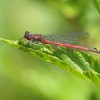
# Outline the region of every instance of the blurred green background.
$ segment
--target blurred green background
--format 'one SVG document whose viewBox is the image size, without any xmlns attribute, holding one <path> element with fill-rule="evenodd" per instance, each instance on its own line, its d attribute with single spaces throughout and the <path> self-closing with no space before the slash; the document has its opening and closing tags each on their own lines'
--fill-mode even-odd
<svg viewBox="0 0 100 100">
<path fill-rule="evenodd" d="M 16 49 L 2 42 L 0 42 L 0 100 L 100 100 L 100 87 L 93 83 L 86 80 L 81 79 L 78 77 L 69 72 L 67 72 L 57 66 L 55 66 L 30 55 L 22 51 Z M 25 31 L 27 30 L 33 33 L 48 34 L 75 32 L 88 32 L 91 34 L 89 39 L 88 40 L 89 44 L 95 47 L 100 48 L 100 44 L 99 46 L 100 40 L 100 16 L 93 3 L 88 0 L 0 0 L 0 37 L 13 40 L 16 40 L 22 37 Z"/>
</svg>

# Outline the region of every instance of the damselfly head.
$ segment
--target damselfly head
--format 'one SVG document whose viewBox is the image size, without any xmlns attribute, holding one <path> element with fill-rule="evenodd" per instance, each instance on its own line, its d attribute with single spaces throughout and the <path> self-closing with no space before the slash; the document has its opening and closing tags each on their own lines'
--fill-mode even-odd
<svg viewBox="0 0 100 100">
<path fill-rule="evenodd" d="M 29 31 L 25 31 L 24 37 L 26 38 L 30 36 L 30 32 Z"/>
<path fill-rule="evenodd" d="M 25 31 L 24 38 L 28 39 L 29 41 L 31 39 L 30 34 L 30 32 L 29 31 Z"/>
</svg>

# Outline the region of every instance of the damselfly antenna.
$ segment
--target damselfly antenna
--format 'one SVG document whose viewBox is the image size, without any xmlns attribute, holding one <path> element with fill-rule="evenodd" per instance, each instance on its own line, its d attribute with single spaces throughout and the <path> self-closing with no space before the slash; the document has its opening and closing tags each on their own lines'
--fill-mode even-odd
<svg viewBox="0 0 100 100">
<path fill-rule="evenodd" d="M 23 38 L 27 38 L 27 40 L 30 36 L 30 32 L 29 31 L 25 31 L 25 33 L 23 37 L 19 39 L 19 41 L 23 39 Z"/>
</svg>

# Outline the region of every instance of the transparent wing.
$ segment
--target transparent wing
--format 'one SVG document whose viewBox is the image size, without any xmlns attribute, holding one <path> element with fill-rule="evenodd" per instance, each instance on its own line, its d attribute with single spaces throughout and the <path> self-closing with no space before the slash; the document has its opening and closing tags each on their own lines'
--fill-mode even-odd
<svg viewBox="0 0 100 100">
<path fill-rule="evenodd" d="M 55 42 L 68 43 L 72 44 L 76 44 L 89 37 L 89 33 L 69 33 L 67 34 L 55 34 L 45 35 L 44 37 L 48 40 Z"/>
</svg>

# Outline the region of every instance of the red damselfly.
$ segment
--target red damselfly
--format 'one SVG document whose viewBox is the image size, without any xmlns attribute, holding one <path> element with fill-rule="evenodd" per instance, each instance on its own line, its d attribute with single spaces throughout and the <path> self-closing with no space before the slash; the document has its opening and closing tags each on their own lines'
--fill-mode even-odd
<svg viewBox="0 0 100 100">
<path fill-rule="evenodd" d="M 84 46 L 76 45 L 74 43 L 81 39 L 87 38 L 86 37 L 90 34 L 86 33 L 76 33 L 64 34 L 60 34 L 46 35 L 36 34 L 32 34 L 28 31 L 26 31 L 24 35 L 24 39 L 25 37 L 28 41 L 35 42 L 40 42 L 44 44 L 50 44 L 58 46 L 68 47 L 69 48 L 81 50 L 94 52 L 99 53 L 100 53 L 100 50 L 99 50 L 95 48 L 89 48 Z M 74 35 L 74 39 L 73 37 Z"/>
</svg>

